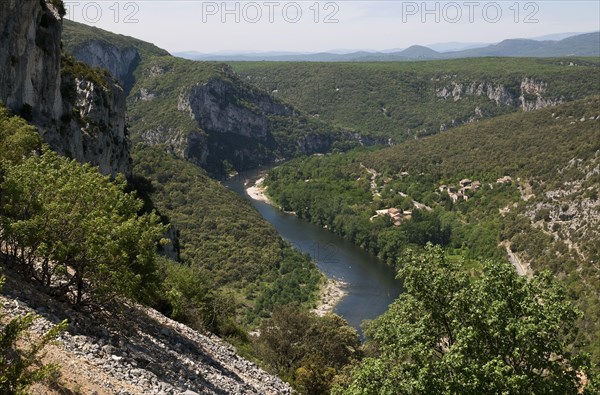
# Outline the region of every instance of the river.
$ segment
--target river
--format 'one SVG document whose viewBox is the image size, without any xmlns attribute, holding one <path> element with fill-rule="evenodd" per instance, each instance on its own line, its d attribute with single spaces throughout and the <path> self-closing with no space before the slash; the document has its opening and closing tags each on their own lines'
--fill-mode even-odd
<svg viewBox="0 0 600 395">
<path fill-rule="evenodd" d="M 347 284 L 346 290 L 347 294 L 333 310 L 345 319 L 362 334 L 360 327 L 362 320 L 373 319 L 384 313 L 389 305 L 400 293 L 402 289 L 401 284 L 395 277 L 394 270 L 377 258 L 361 249 L 350 242 L 320 227 L 299 219 L 294 215 L 285 213 L 275 207 L 263 202 L 251 199 L 246 192 L 246 183 L 255 181 L 266 170 L 256 170 L 243 173 L 226 181 L 224 185 L 249 200 L 252 204 L 267 221 L 272 224 L 282 237 L 302 252 L 310 254 L 319 268 L 327 277 L 342 280 Z"/>
</svg>

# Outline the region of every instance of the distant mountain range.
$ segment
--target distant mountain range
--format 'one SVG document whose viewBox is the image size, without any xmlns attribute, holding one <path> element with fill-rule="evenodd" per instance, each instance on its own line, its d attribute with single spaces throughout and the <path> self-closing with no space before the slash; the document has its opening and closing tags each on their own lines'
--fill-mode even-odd
<svg viewBox="0 0 600 395">
<path fill-rule="evenodd" d="M 422 60 L 449 59 L 492 56 L 509 57 L 552 57 L 575 56 L 600 56 L 600 31 L 586 34 L 570 33 L 562 33 L 527 39 L 508 39 L 495 44 L 473 43 L 439 43 L 426 46 L 414 45 L 408 48 L 383 51 L 360 51 L 345 53 L 337 51 L 314 53 L 274 52 L 205 54 L 197 52 L 180 52 L 173 55 L 194 60 L 235 61 L 303 61 L 326 62 L 363 61 L 399 61 Z"/>
</svg>

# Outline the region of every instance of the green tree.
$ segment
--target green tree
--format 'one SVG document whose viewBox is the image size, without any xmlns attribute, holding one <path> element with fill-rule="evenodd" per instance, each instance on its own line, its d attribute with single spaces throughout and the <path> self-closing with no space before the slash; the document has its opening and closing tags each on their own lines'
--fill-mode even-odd
<svg viewBox="0 0 600 395">
<path fill-rule="evenodd" d="M 3 195 L 0 204 L 0 226 L 4 231 L 6 253 L 19 263 L 19 268 L 25 276 L 34 278 L 57 294 L 71 294 L 76 305 L 85 302 L 84 297 L 94 295 L 97 299 L 106 298 L 119 294 L 143 300 L 148 298 L 157 281 L 155 264 L 156 246 L 165 230 L 156 214 L 137 215 L 143 203 L 132 194 L 125 193 L 125 180 L 120 175 L 114 182 L 99 173 L 95 168 L 65 158 L 45 148 L 42 155 L 31 157 L 19 164 L 8 168 L 2 185 Z"/>
<path fill-rule="evenodd" d="M 0 312 L 0 393 L 7 395 L 25 395 L 29 386 L 33 384 L 55 376 L 59 371 L 59 366 L 55 364 L 43 364 L 39 361 L 43 355 L 43 349 L 59 335 L 67 326 L 66 320 L 53 327 L 37 339 L 33 339 L 29 330 L 37 317 L 33 314 L 12 318 L 4 325 L 5 314 Z M 3 276 L 0 280 L 0 290 L 5 282 Z M 23 346 L 23 339 L 29 346 Z"/>
<path fill-rule="evenodd" d="M 291 382 L 302 394 L 321 394 L 328 393 L 333 379 L 342 368 L 360 357 L 359 347 L 360 343 L 356 331 L 348 325 L 346 321 L 334 314 L 330 314 L 320 317 L 313 313 L 307 312 L 294 305 L 289 305 L 275 308 L 272 317 L 264 321 L 260 328 L 260 336 L 257 342 L 257 353 L 278 375 Z"/>
<path fill-rule="evenodd" d="M 376 351 L 373 356 L 362 361 L 352 373 L 349 385 L 336 387 L 334 393 L 341 394 L 493 394 L 576 394 L 581 387 L 579 373 L 587 373 L 587 359 L 583 356 L 571 354 L 568 346 L 575 338 L 574 322 L 578 315 L 561 290 L 553 283 L 549 274 L 541 274 L 529 280 L 516 274 L 509 264 L 486 262 L 481 277 L 470 278 L 460 270 L 459 264 L 446 261 L 442 248 L 429 245 L 421 255 L 407 254 L 400 271 L 406 290 L 385 314 L 370 324 L 366 333 Z"/>
<path fill-rule="evenodd" d="M 0 104 L 0 176 L 2 173 L 2 168 L 8 164 L 21 162 L 25 156 L 29 156 L 32 152 L 41 149 L 41 139 L 35 128 L 27 123 L 21 118 L 17 116 L 11 116 L 6 108 Z"/>
<path fill-rule="evenodd" d="M 16 116 L 11 116 L 8 110 L 0 104 L 0 201 L 2 198 L 3 192 L 1 184 L 6 168 L 10 166 L 18 163 L 35 151 L 41 149 L 41 139 L 36 130 L 33 126 L 27 124 L 23 119 Z M 4 235 L 2 227 L 0 227 L 0 240 L 4 240 Z"/>
<path fill-rule="evenodd" d="M 208 330 L 219 336 L 247 340 L 247 335 L 235 321 L 236 311 L 236 304 L 232 297 L 221 292 L 215 287 L 210 275 L 206 270 L 196 266 L 191 266 L 173 261 L 165 258 L 159 258 L 161 269 L 163 273 L 163 278 L 161 282 L 162 292 L 169 306 L 169 311 L 163 311 L 174 319 L 200 330 Z"/>
</svg>

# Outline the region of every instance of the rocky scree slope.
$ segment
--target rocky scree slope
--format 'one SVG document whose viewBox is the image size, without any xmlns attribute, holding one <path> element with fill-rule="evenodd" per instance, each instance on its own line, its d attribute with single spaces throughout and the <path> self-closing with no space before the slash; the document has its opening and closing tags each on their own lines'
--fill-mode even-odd
<svg viewBox="0 0 600 395">
<path fill-rule="evenodd" d="M 39 329 L 67 317 L 71 324 L 64 346 L 49 355 L 62 364 L 71 381 L 80 388 L 94 384 L 87 393 L 185 393 L 187 387 L 201 393 L 286 393 L 288 387 L 235 355 L 235 350 L 222 344 L 214 336 L 202 336 L 183 326 L 139 306 L 121 306 L 118 314 L 110 314 L 100 320 L 78 313 L 21 283 L 7 284 L 8 296 L 3 299 L 2 308 L 12 314 L 22 314 L 34 309 L 50 320 L 40 321 Z M 89 67 L 60 51 L 61 17 L 55 1 L 16 1 L 0 2 L 0 99 L 14 112 L 36 125 L 44 139 L 56 151 L 96 166 L 105 174 L 131 173 L 130 144 L 125 121 L 125 92 L 107 72 Z M 125 325 L 119 325 L 117 318 L 127 316 Z M 118 340 L 126 337 L 132 341 L 123 343 Z M 52 389 L 43 389 L 39 393 L 48 393 Z"/>
<path fill-rule="evenodd" d="M 33 328 L 34 336 L 39 336 L 55 324 L 65 319 L 69 320 L 69 328 L 59 337 L 59 344 L 48 347 L 44 362 L 58 363 L 61 367 L 61 377 L 53 384 L 38 384 L 31 389 L 31 394 L 89 393 L 104 394 L 182 394 L 186 395 L 203 394 L 292 394 L 289 385 L 268 374 L 254 364 L 239 357 L 233 348 L 211 334 L 202 334 L 163 316 L 155 310 L 128 303 L 117 303 L 109 310 L 89 314 L 75 310 L 70 306 L 51 299 L 31 285 L 9 276 L 0 299 L 0 304 L 8 319 L 30 313 L 38 314 L 39 318 Z"/>
<path fill-rule="evenodd" d="M 113 70 L 127 87 L 131 84 L 128 101 L 132 135 L 135 141 L 150 145 L 162 144 L 170 151 L 206 169 L 213 175 L 222 175 L 233 170 L 245 170 L 286 157 L 384 142 L 382 140 L 366 139 L 349 129 L 337 128 L 303 113 L 292 106 L 243 81 L 224 64 L 192 61 L 173 57 L 147 43 L 103 31 L 94 37 L 92 33 L 99 30 L 71 22 L 65 28 L 65 47 L 79 59 L 93 66 Z"/>
<path fill-rule="evenodd" d="M 82 64 L 75 64 L 61 55 L 61 41 L 62 21 L 58 8 L 49 1 L 5 1 L 0 4 L 0 66 L 2 70 L 0 77 L 0 99 L 11 110 L 37 126 L 44 140 L 57 152 L 97 166 L 103 174 L 131 173 L 129 156 L 130 144 L 125 121 L 125 96 L 121 87 L 109 76 L 90 69 Z M 65 68 L 65 61 L 70 64 Z"/>
</svg>

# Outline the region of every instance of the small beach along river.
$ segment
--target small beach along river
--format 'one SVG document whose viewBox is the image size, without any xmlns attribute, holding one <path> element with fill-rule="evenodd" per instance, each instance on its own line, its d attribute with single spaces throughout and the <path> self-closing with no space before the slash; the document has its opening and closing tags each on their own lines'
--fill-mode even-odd
<svg viewBox="0 0 600 395">
<path fill-rule="evenodd" d="M 260 176 L 258 171 L 252 171 L 243 173 L 224 182 L 225 186 L 251 201 L 252 205 L 256 208 L 265 219 L 273 225 L 282 237 L 302 252 L 310 254 L 316 262 L 319 268 L 327 277 L 341 280 L 348 284 L 345 288 L 347 294 L 333 311 L 346 319 L 352 326 L 360 330 L 360 323 L 366 319 L 373 319 L 385 312 L 388 306 L 401 292 L 401 283 L 395 279 L 394 270 L 379 260 L 348 241 L 322 228 L 299 219 L 291 214 L 283 213 L 279 209 L 261 201 L 251 199 L 246 192 L 246 187 L 252 183 Z"/>
</svg>

